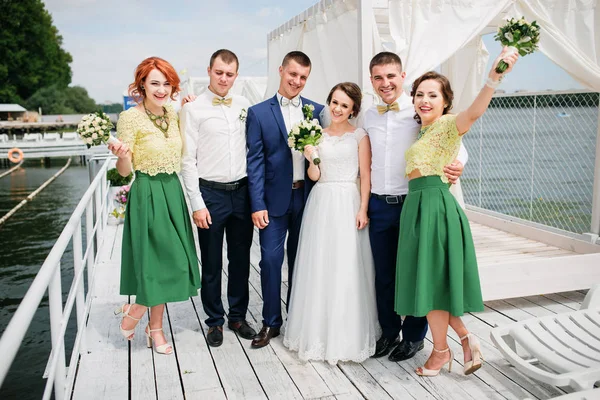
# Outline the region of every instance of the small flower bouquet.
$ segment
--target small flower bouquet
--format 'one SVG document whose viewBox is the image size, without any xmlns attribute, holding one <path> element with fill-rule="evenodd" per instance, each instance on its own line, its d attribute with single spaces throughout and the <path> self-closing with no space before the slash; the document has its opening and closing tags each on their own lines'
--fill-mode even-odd
<svg viewBox="0 0 600 400">
<path fill-rule="evenodd" d="M 123 205 L 123 206 L 127 204 L 130 188 L 129 184 L 124 186 L 122 186 L 116 194 L 115 199 L 117 203 Z"/>
<path fill-rule="evenodd" d="M 130 189 L 130 185 L 125 185 L 120 188 L 116 193 L 113 198 L 116 204 L 116 206 L 110 214 L 116 219 L 116 223 L 121 223 L 125 216 L 125 210 L 128 199 Z"/>
<path fill-rule="evenodd" d="M 316 146 L 320 143 L 322 136 L 322 128 L 317 119 L 312 119 L 314 109 L 314 105 L 305 105 L 303 108 L 305 119 L 294 126 L 288 135 L 288 146 L 292 149 L 303 152 L 306 145 L 311 145 Z M 321 162 L 318 153 L 315 148 L 315 150 L 311 155 L 312 162 L 317 165 Z"/>
<path fill-rule="evenodd" d="M 110 130 L 114 127 L 108 116 L 100 111 L 91 114 L 85 115 L 79 123 L 77 128 L 77 132 L 88 148 L 104 143 L 111 144 L 119 141 L 110 134 Z"/>
<path fill-rule="evenodd" d="M 521 57 L 532 53 L 538 48 L 540 31 L 539 25 L 534 21 L 531 23 L 527 22 L 523 17 L 517 21 L 513 18 L 507 21 L 507 24 L 499 28 L 495 38 L 498 41 L 504 46 L 508 46 L 513 53 L 517 51 Z M 504 73 L 508 67 L 507 63 L 501 60 L 496 67 L 496 73 Z"/>
</svg>

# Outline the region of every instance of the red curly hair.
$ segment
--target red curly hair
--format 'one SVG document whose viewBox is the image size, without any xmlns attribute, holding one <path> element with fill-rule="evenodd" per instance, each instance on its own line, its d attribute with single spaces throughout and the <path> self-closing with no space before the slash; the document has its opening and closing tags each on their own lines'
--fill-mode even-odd
<svg viewBox="0 0 600 400">
<path fill-rule="evenodd" d="M 171 64 L 163 59 L 156 57 L 149 57 L 142 61 L 136 68 L 134 76 L 135 77 L 134 82 L 130 84 L 128 90 L 129 94 L 138 104 L 142 102 L 145 97 L 145 93 L 142 87 L 144 81 L 151 71 L 155 69 L 163 73 L 170 84 L 172 88 L 171 99 L 175 100 L 174 96 L 181 91 L 180 84 L 180 78 Z"/>
</svg>

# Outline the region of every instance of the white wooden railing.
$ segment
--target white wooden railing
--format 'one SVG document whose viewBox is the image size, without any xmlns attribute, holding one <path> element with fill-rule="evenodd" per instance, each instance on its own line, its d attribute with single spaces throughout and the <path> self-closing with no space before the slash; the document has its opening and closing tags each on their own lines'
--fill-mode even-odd
<svg viewBox="0 0 600 400">
<path fill-rule="evenodd" d="M 90 168 L 102 162 L 101 167 L 73 213 L 40 269 L 0 339 L 0 387 L 3 382 L 18 351 L 43 297 L 47 289 L 48 293 L 52 349 L 44 375 L 47 379 L 43 399 L 50 399 L 54 388 L 55 400 L 69 399 L 74 381 L 79 354 L 85 350 L 84 329 L 91 303 L 90 289 L 85 296 L 84 289 L 84 272 L 87 266 L 87 288 L 93 288 L 94 267 L 96 258 L 96 251 L 100 246 L 104 229 L 107 221 L 109 200 L 107 200 L 108 188 L 106 173 L 111 162 L 110 157 L 93 157 L 90 163 Z M 61 259 L 70 242 L 72 242 L 74 265 L 73 280 L 66 301 L 63 306 L 61 282 Z M 70 361 L 66 366 L 65 345 L 65 334 L 74 304 L 76 304 L 77 332 Z M 82 220 L 85 213 L 86 240 L 85 253 L 83 253 Z"/>
</svg>

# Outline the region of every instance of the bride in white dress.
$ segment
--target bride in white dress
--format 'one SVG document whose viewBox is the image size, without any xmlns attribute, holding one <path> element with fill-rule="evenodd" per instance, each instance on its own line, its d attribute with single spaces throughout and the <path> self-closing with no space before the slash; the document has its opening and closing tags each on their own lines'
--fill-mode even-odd
<svg viewBox="0 0 600 400">
<path fill-rule="evenodd" d="M 332 364 L 342 361 L 362 362 L 374 353 L 376 340 L 380 333 L 377 315 L 374 282 L 374 268 L 367 227 L 368 222 L 367 209 L 370 192 L 370 175 L 371 151 L 369 138 L 363 129 L 352 126 L 348 120 L 351 115 L 356 117 L 360 109 L 361 93 L 359 86 L 352 83 L 340 83 L 332 89 L 327 99 L 332 124 L 324 130 L 322 142 L 318 147 L 321 163 L 317 167 L 311 162 L 307 173 L 313 181 L 317 181 L 310 194 L 304 212 L 297 251 L 284 343 L 290 349 L 298 352 L 299 358 L 303 360 L 325 360 Z M 314 147 L 306 146 L 305 155 L 309 161 Z M 355 183 L 360 169 L 360 191 Z"/>
</svg>

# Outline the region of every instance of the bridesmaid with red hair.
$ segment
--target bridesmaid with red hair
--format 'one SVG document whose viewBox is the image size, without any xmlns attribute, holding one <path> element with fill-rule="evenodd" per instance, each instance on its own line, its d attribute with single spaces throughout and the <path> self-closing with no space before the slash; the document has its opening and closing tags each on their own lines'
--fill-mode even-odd
<svg viewBox="0 0 600 400">
<path fill-rule="evenodd" d="M 135 303 L 122 305 L 115 311 L 124 315 L 120 325 L 121 334 L 129 340 L 133 339 L 135 327 L 146 311 L 150 307 L 149 322 L 145 330 L 148 347 L 154 346 L 156 353 L 172 354 L 173 348 L 166 340 L 162 328 L 164 303 L 187 300 L 191 296 L 195 296 L 200 285 L 198 262 L 190 219 L 181 185 L 177 175 L 180 171 L 184 143 L 179 128 L 178 117 L 169 102 L 180 90 L 180 79 L 171 64 L 157 57 L 151 57 L 144 60 L 136 69 L 134 82 L 129 86 L 129 92 L 138 104 L 120 114 L 117 126 L 117 135 L 121 142 L 108 147 L 118 158 L 116 166 L 122 177 L 135 171 L 135 179 L 131 187 L 125 215 L 122 246 L 121 271 L 121 295 L 135 295 Z"/>
</svg>

